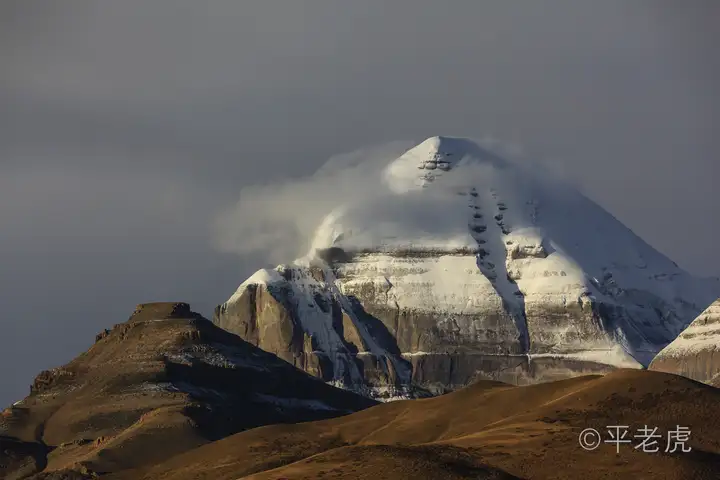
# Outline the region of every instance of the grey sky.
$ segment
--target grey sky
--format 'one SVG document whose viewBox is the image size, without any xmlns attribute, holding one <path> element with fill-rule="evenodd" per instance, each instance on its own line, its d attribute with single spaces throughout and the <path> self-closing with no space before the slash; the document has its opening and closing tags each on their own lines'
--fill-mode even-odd
<svg viewBox="0 0 720 480">
<path fill-rule="evenodd" d="M 218 212 L 237 201 L 242 186 L 286 181 L 311 173 L 331 155 L 397 140 L 418 140 L 437 134 L 478 137 L 487 134 L 522 145 L 534 160 L 551 165 L 650 243 L 696 275 L 720 275 L 720 256 L 716 255 L 720 210 L 716 187 L 720 172 L 719 28 L 720 5 L 713 1 L 480 1 L 370 0 L 202 2 L 189 1 L 55 1 L 11 0 L 0 3 L 0 305 L 0 405 L 22 397 L 38 370 L 62 364 L 89 346 L 98 330 L 125 320 L 137 302 L 186 299 L 207 315 L 253 270 L 268 262 L 267 252 L 238 256 L 214 252 L 211 224 Z"/>
</svg>

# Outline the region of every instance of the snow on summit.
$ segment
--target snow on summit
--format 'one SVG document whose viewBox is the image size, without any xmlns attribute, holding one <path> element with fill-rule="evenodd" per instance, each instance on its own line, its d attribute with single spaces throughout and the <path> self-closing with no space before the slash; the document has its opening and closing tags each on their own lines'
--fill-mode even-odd
<svg viewBox="0 0 720 480">
<path fill-rule="evenodd" d="M 384 172 L 384 178 L 391 190 L 400 193 L 410 190 L 427 186 L 446 172 L 463 165 L 480 165 L 487 163 L 501 169 L 506 164 L 500 158 L 467 139 L 435 136 L 428 139 L 411 149 L 388 165 Z"/>
<path fill-rule="evenodd" d="M 499 379 L 494 361 L 507 382 L 524 383 L 594 371 L 586 365 L 644 366 L 720 293 L 719 283 L 695 279 L 637 236 L 605 210 L 569 186 L 552 179 L 538 170 L 511 162 L 467 139 L 433 136 L 394 159 L 388 160 L 366 179 L 367 195 L 335 203 L 317 228 L 307 257 L 251 277 L 223 308 L 228 309 L 250 284 L 266 285 L 287 307 L 305 333 L 317 338 L 311 350 L 348 356 L 327 380 L 340 381 L 338 372 L 354 371 L 352 382 L 364 374 L 353 366 L 360 352 L 392 359 L 391 370 L 405 382 L 460 384 L 479 374 Z M 358 353 L 345 347 L 347 328 L 338 330 L 334 312 L 322 305 L 336 305 L 358 332 Z M 438 372 L 439 355 L 446 355 L 452 365 L 450 378 Z M 320 267 L 322 275 L 302 273 Z M 232 325 L 236 318 L 221 320 Z"/>
<path fill-rule="evenodd" d="M 520 284 L 533 291 L 591 290 L 602 284 L 605 290 L 620 287 L 651 288 L 660 296 L 671 301 L 679 294 L 683 297 L 690 296 L 696 308 L 703 309 L 714 297 L 702 291 L 693 295 L 694 281 L 686 285 L 671 280 L 681 277 L 687 281 L 690 277 L 673 262 L 655 250 L 600 207 L 568 186 L 549 179 L 537 177 L 537 172 L 515 166 L 467 139 L 444 137 L 431 137 L 388 164 L 382 171 L 381 180 L 389 187 L 387 192 L 351 205 L 341 204 L 326 217 L 316 232 L 311 250 L 333 247 L 359 251 L 378 250 L 487 251 L 489 255 L 499 255 L 494 266 L 506 263 L 508 275 L 516 277 Z"/>
</svg>

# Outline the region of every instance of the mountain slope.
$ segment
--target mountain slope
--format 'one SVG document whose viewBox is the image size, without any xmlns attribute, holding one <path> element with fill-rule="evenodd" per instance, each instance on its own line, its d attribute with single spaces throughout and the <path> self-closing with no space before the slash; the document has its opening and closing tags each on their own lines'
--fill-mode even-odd
<svg viewBox="0 0 720 480">
<path fill-rule="evenodd" d="M 346 414 L 373 405 L 373 401 L 328 385 L 217 327 L 182 303 L 141 304 L 128 321 L 100 334 L 91 348 L 63 367 L 41 373 L 35 380 L 30 395 L 2 412 L 0 419 L 0 478 L 43 470 L 48 473 L 68 469 L 78 472 L 115 472 L 151 464 L 242 430 L 266 424 L 314 420 Z"/>
<path fill-rule="evenodd" d="M 387 403 L 344 417 L 295 425 L 267 426 L 243 432 L 177 456 L 156 466 L 131 472 L 116 478 L 180 480 L 195 479 L 231 480 L 240 479 L 396 479 L 524 478 L 562 480 L 619 478 L 662 479 L 715 479 L 720 465 L 720 419 L 714 413 L 720 399 L 720 390 L 677 376 L 638 370 L 620 370 L 603 377 L 590 376 L 521 387 L 489 381 L 482 381 L 455 392 L 434 398 Z M 627 425 L 629 443 L 617 445 L 602 443 L 593 451 L 586 451 L 578 443 L 579 433 L 587 428 L 595 428 L 605 440 L 610 438 L 606 428 L 610 425 Z M 665 453 L 668 432 L 676 429 L 678 424 L 692 430 L 687 446 L 693 451 Z M 642 440 L 632 436 L 645 425 L 657 428 L 659 453 L 651 453 L 635 448 Z"/>
<path fill-rule="evenodd" d="M 367 198 L 348 204 L 339 203 L 318 227 L 311 251 L 304 257 L 275 269 L 261 270 L 240 285 L 235 294 L 215 311 L 214 323 L 324 379 L 378 396 L 407 395 L 414 385 L 436 391 L 457 388 L 476 378 L 491 378 L 521 385 L 621 367 L 642 368 L 720 293 L 720 284 L 693 278 L 584 196 L 531 168 L 515 165 L 467 140 L 434 136 L 386 164 L 369 187 Z"/>
<path fill-rule="evenodd" d="M 653 370 L 683 375 L 698 381 L 720 386 L 720 300 L 717 300 L 700 315 L 672 342 L 659 353 L 653 360 L 649 368 Z"/>
</svg>

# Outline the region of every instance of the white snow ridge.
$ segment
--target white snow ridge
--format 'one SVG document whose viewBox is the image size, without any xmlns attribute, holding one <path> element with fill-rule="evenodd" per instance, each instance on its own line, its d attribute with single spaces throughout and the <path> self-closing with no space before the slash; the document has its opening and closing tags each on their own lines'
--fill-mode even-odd
<svg viewBox="0 0 720 480">
<path fill-rule="evenodd" d="M 494 378 L 515 383 L 530 383 L 618 367 L 642 367 L 720 294 L 720 283 L 694 278 L 642 240 L 602 208 L 568 186 L 552 180 L 532 168 L 510 162 L 468 140 L 433 136 L 387 164 L 378 179 L 381 188 L 367 188 L 374 194 L 361 201 L 336 204 L 318 228 L 308 256 L 272 270 L 262 270 L 243 283 L 233 297 L 216 311 L 216 322 L 241 335 L 252 336 L 262 348 L 260 314 L 237 313 L 249 287 L 267 290 L 287 310 L 295 328 L 312 338 L 312 354 L 327 359 L 311 372 L 329 381 L 380 387 L 387 381 L 400 389 L 412 384 L 431 389 L 455 388 L 477 378 Z M 355 330 L 360 340 L 347 337 Z"/>
<path fill-rule="evenodd" d="M 720 351 L 720 299 L 711 305 L 704 311 L 671 343 L 662 351 L 662 355 L 670 357 L 681 357 L 689 355 L 695 355 L 700 352 L 707 351 Z"/>
</svg>

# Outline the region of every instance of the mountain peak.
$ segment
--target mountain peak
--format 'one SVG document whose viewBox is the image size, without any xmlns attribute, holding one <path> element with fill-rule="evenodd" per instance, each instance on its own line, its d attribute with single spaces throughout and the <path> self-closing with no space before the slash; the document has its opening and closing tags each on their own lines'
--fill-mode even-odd
<svg viewBox="0 0 720 480">
<path fill-rule="evenodd" d="M 329 381 L 355 386 L 366 382 L 373 390 L 419 386 L 426 389 L 451 389 L 477 378 L 492 378 L 514 383 L 529 383 L 621 367 L 642 368 L 720 293 L 716 283 L 695 279 L 634 234 L 609 213 L 570 186 L 549 181 L 535 170 L 514 165 L 468 139 L 439 136 L 429 138 L 384 165 L 379 177 L 365 177 L 364 196 L 339 199 L 316 230 L 309 255 L 276 269 L 258 272 L 240 286 L 236 293 L 216 311 L 215 322 Z M 271 320 L 268 312 L 281 312 L 282 321 Z"/>
<path fill-rule="evenodd" d="M 426 187 L 438 178 L 445 172 L 452 170 L 457 166 L 463 164 L 479 164 L 487 163 L 495 167 L 502 167 L 506 165 L 505 161 L 493 153 L 481 147 L 476 143 L 466 138 L 441 136 L 432 136 L 407 151 L 388 166 L 384 173 L 384 180 L 391 190 L 397 193 L 401 193 L 418 188 Z"/>
</svg>

